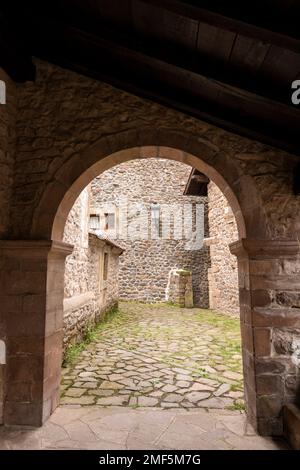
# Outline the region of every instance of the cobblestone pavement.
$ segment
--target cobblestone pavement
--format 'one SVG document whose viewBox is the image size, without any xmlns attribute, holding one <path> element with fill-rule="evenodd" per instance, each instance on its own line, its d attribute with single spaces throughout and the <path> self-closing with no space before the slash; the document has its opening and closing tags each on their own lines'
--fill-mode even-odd
<svg viewBox="0 0 300 470">
<path fill-rule="evenodd" d="M 63 369 L 62 396 L 61 403 L 71 405 L 127 406 L 131 407 L 194 408 L 243 410 L 243 394 L 239 320 L 207 310 L 196 309 L 183 309 L 167 305 L 148 305 L 130 302 L 122 302 L 118 312 L 106 323 L 100 325 L 95 340 L 88 345 L 73 365 Z"/>
<path fill-rule="evenodd" d="M 105 407 L 69 405 L 70 406 L 60 406 L 42 428 L 34 429 L 11 427 L 0 427 L 0 449 L 93 449 L 100 450 L 125 449 L 162 450 L 166 449 L 177 450 L 195 449 L 200 450 L 228 450 L 232 449 L 267 450 L 287 449 L 283 440 L 257 436 L 246 421 L 245 415 L 237 411 L 204 409 L 185 410 L 181 409 L 163 410 L 159 408 L 145 409 L 131 409 L 127 407 Z"/>
</svg>

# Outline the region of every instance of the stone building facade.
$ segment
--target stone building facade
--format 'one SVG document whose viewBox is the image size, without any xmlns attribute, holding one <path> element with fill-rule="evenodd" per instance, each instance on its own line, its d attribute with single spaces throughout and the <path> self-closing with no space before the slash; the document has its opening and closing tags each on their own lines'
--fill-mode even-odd
<svg viewBox="0 0 300 470">
<path fill-rule="evenodd" d="M 126 250 L 120 258 L 119 283 L 120 299 L 150 302 L 166 301 L 168 285 L 171 271 L 175 269 L 190 270 L 192 275 L 194 304 L 205 308 L 209 308 L 208 271 L 210 265 L 209 250 L 206 246 L 196 249 L 189 245 L 189 235 L 180 230 L 180 240 L 174 232 L 174 215 L 178 216 L 178 223 L 186 226 L 196 230 L 195 214 L 196 204 L 203 207 L 203 212 L 199 216 L 199 230 L 203 230 L 204 236 L 208 236 L 207 198 L 182 195 L 191 169 L 188 165 L 170 160 L 149 158 L 130 161 L 116 166 L 105 172 L 91 182 L 92 193 L 91 214 L 99 217 L 100 229 L 104 228 L 104 213 L 115 213 L 115 228 L 108 230 Z M 125 237 L 119 232 L 120 219 L 119 210 L 128 215 Z M 160 234 L 155 232 L 155 213 L 157 209 L 159 213 L 157 220 L 161 230 Z M 170 235 L 164 231 L 163 224 L 167 227 L 170 220 Z M 171 211 L 170 219 L 166 214 L 169 207 Z M 140 232 L 147 227 L 147 232 Z"/>
<path fill-rule="evenodd" d="M 238 239 L 237 229 L 234 215 L 226 199 L 214 183 L 210 182 L 208 186 L 208 196 L 200 196 L 183 195 L 192 168 L 182 163 L 164 159 L 151 158 L 130 161 L 111 168 L 92 181 L 91 215 L 99 218 L 99 226 L 103 231 L 105 223 L 105 213 L 114 214 L 115 224 L 113 229 L 107 228 L 108 232 L 127 248 L 120 258 L 119 280 L 120 284 L 120 298 L 126 300 L 135 300 L 147 302 L 156 302 L 168 300 L 169 287 L 172 270 L 187 270 L 192 273 L 193 291 L 193 303 L 198 306 L 212 309 L 225 313 L 239 315 L 237 264 L 236 259 L 230 252 L 229 244 Z M 184 205 L 192 204 L 194 217 L 196 203 L 204 206 L 204 244 L 199 250 L 187 250 L 185 239 L 179 240 L 163 238 L 155 239 L 151 236 L 146 240 L 140 240 L 137 232 L 140 225 L 151 225 L 151 208 L 157 206 L 161 208 L 164 204 L 177 206 L 173 213 L 179 212 Z M 124 210 L 123 204 L 127 204 L 134 222 L 134 236 L 138 239 L 121 239 L 118 230 L 119 209 Z M 138 204 L 144 204 L 146 209 L 141 223 L 141 209 Z M 139 210 L 138 225 L 134 219 L 135 210 Z"/>
<path fill-rule="evenodd" d="M 108 311 L 117 306 L 119 294 L 118 283 L 119 255 L 124 251 L 112 241 L 89 232 L 89 187 L 80 194 L 68 216 L 64 233 L 64 241 L 74 246 L 73 253 L 66 258 L 64 282 L 64 347 L 81 339 L 86 329 L 101 319 Z"/>
<path fill-rule="evenodd" d="M 238 269 L 236 257 L 232 255 L 229 248 L 230 244 L 238 240 L 238 233 L 235 218 L 227 200 L 222 193 L 214 183 L 210 182 L 208 186 L 208 213 L 209 237 L 206 242 L 210 249 L 210 266 L 208 270 L 209 300 L 210 309 L 237 316 L 239 315 L 239 310 Z"/>
<path fill-rule="evenodd" d="M 0 136 L 1 145 L 7 146 L 6 125 L 12 138 L 11 151 L 5 152 L 6 161 L 1 170 L 4 187 L 0 208 L 5 216 L 1 231 L 0 252 L 1 265 L 0 288 L 1 301 L 0 336 L 6 344 L 4 423 L 40 426 L 50 415 L 59 403 L 64 263 L 72 247 L 61 241 L 67 215 L 79 194 L 90 181 L 105 170 L 146 153 L 154 157 L 167 158 L 189 164 L 205 174 L 218 185 L 228 200 L 236 218 L 240 240 L 230 246 L 238 261 L 240 306 L 246 407 L 249 420 L 261 434 L 280 435 L 288 424 L 285 411 L 297 403 L 300 385 L 298 349 L 300 325 L 299 287 L 300 283 L 300 198 L 294 189 L 295 173 L 300 158 L 275 147 L 227 131 L 202 120 L 120 90 L 109 85 L 36 59 L 37 72 L 35 81 L 12 86 L 4 113 L 12 113 Z M 16 108 L 12 105 L 17 94 Z"/>
</svg>

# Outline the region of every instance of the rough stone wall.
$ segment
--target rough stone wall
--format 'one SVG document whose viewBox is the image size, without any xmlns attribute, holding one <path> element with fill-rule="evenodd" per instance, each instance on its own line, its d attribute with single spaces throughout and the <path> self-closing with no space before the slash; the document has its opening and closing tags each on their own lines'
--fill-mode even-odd
<svg viewBox="0 0 300 470">
<path fill-rule="evenodd" d="M 116 253 L 114 248 L 105 241 L 88 232 L 89 204 L 89 189 L 87 188 L 79 196 L 70 212 L 65 226 L 64 241 L 74 245 L 73 253 L 66 258 L 65 268 L 64 297 L 64 347 L 81 339 L 86 328 L 96 322 L 110 309 L 118 303 L 118 263 L 119 253 Z M 108 273 L 106 281 L 102 280 L 102 267 L 104 252 L 108 253 Z"/>
<path fill-rule="evenodd" d="M 120 285 L 120 299 L 137 300 L 147 302 L 165 301 L 169 275 L 172 269 L 186 269 L 192 272 L 193 281 L 194 303 L 203 307 L 208 307 L 208 286 L 207 273 L 209 265 L 209 250 L 204 247 L 199 250 L 186 250 L 186 239 L 179 240 L 162 238 L 157 240 L 150 236 L 148 240 L 116 239 L 126 249 L 120 259 L 119 281 Z M 129 208 L 133 204 L 143 204 L 145 208 L 144 225 L 151 222 L 151 204 L 168 205 L 177 204 L 181 208 L 185 204 L 204 204 L 206 231 L 207 233 L 207 197 L 183 196 L 184 189 L 191 171 L 191 167 L 182 163 L 164 159 L 150 159 L 133 160 L 116 166 L 105 172 L 93 181 L 91 185 L 92 190 L 91 213 L 102 215 L 111 202 L 112 206 L 122 206 L 125 197 Z M 133 233 L 138 239 L 137 228 Z"/>
<path fill-rule="evenodd" d="M 9 78 L 4 71 L 0 68 L 0 79 L 6 84 L 6 104 L 0 104 L 0 238 L 4 238 L 8 232 L 9 226 L 10 205 L 11 201 L 13 177 L 13 172 L 15 153 L 16 133 L 15 129 L 17 106 L 17 97 L 16 86 Z"/>
<path fill-rule="evenodd" d="M 92 292 L 98 292 L 98 308 L 96 314 L 96 321 L 109 310 L 117 305 L 119 297 L 119 262 L 121 251 L 117 248 L 108 244 L 108 243 L 103 240 L 99 240 L 96 235 L 90 235 L 89 252 L 90 267 L 89 274 L 89 287 Z M 108 265 L 107 278 L 104 282 L 103 277 L 103 253 L 108 253 Z M 97 260 L 99 268 L 95 270 L 95 266 L 97 265 Z M 100 254 L 100 261 L 99 258 L 99 252 Z M 100 262 L 102 265 L 99 266 Z"/>
<path fill-rule="evenodd" d="M 209 285 L 209 304 L 210 308 L 224 313 L 239 315 L 238 265 L 236 257 L 230 253 L 229 244 L 239 239 L 234 215 L 226 199 L 220 190 L 214 183 L 210 182 L 208 186 L 208 203 L 209 239 L 211 264 L 208 275 Z"/>
<path fill-rule="evenodd" d="M 16 139 L 15 127 L 17 104 L 16 86 L 2 69 L 0 69 L 0 79 L 5 83 L 6 93 L 6 104 L 0 104 L 0 238 L 5 238 L 9 231 L 9 223 L 11 198 L 12 192 L 13 172 L 15 153 L 15 137 Z M 5 365 L 0 362 L 0 424 L 2 423 L 3 413 L 4 385 Z M 6 344 L 6 339 L 4 319 L 0 314 L 0 340 Z"/>
<path fill-rule="evenodd" d="M 89 291 L 89 245 L 88 222 L 89 210 L 88 206 L 89 202 L 89 198 L 88 189 L 85 189 L 78 198 L 68 216 L 64 232 L 64 241 L 73 245 L 74 247 L 72 255 L 71 255 L 66 258 L 65 269 L 65 283 L 64 287 L 65 293 L 65 298 L 69 298 L 73 296 L 82 294 Z"/>
</svg>

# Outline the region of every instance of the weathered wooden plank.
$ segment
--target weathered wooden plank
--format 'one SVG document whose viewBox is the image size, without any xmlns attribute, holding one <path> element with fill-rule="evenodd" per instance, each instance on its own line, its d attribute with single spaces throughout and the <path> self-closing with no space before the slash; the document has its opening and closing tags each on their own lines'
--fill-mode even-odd
<svg viewBox="0 0 300 470">
<path fill-rule="evenodd" d="M 124 89 L 160 102 L 195 116 L 212 121 L 217 124 L 245 135 L 252 135 L 261 140 L 298 152 L 298 137 L 300 130 L 300 110 L 283 105 L 200 75 L 186 70 L 174 65 L 114 43 L 110 41 L 98 38 L 92 38 L 84 33 L 76 31 L 72 36 L 72 28 L 67 31 L 64 27 L 61 34 L 69 39 L 67 45 L 62 39 L 60 48 L 54 53 L 51 40 L 47 45 L 40 42 L 35 52 L 36 55 L 72 69 L 82 71 L 88 75 L 101 79 Z M 56 36 L 57 41 L 57 29 L 49 28 Z M 46 35 L 48 39 L 50 32 Z"/>
<path fill-rule="evenodd" d="M 261 67 L 261 74 L 269 78 L 277 86 L 281 84 L 286 84 L 290 87 L 291 82 L 300 71 L 300 54 L 296 54 L 296 53 L 276 46 L 272 46 L 265 59 Z"/>
<path fill-rule="evenodd" d="M 230 63 L 234 68 L 243 69 L 244 73 L 255 75 L 257 71 L 260 67 L 265 59 L 268 52 L 271 46 L 263 41 L 258 41 L 248 37 L 243 36 L 239 34 L 236 38 L 230 59 Z"/>
<path fill-rule="evenodd" d="M 132 0 L 132 14 L 133 28 L 144 36 L 152 37 L 156 39 L 166 40 L 174 44 L 179 44 L 184 47 L 195 49 L 197 41 L 198 22 L 181 15 L 153 6 L 137 0 Z"/>
<path fill-rule="evenodd" d="M 292 35 L 286 27 L 283 32 L 278 29 L 278 22 L 274 23 L 269 19 L 265 25 L 258 26 L 250 21 L 245 21 L 245 16 L 241 15 L 243 19 L 239 19 L 237 14 L 236 17 L 230 17 L 229 9 L 227 15 L 214 12 L 212 7 L 208 8 L 200 8 L 199 4 L 193 5 L 177 0 L 144 0 L 142 1 L 152 5 L 159 5 L 160 7 L 200 22 L 202 22 L 224 29 L 267 42 L 292 50 L 296 52 L 300 52 L 300 45 L 299 28 L 294 30 Z M 223 2 L 223 12 L 227 7 L 227 2 Z M 240 4 L 244 9 L 244 2 Z M 258 14 L 255 19 L 259 19 Z M 254 17 L 250 19 L 254 21 Z"/>
<path fill-rule="evenodd" d="M 221 29 L 209 24 L 200 23 L 198 36 L 197 47 L 198 51 L 210 58 L 210 60 L 219 62 L 220 63 L 226 63 L 230 57 L 231 51 L 236 35 L 235 33 Z"/>
</svg>

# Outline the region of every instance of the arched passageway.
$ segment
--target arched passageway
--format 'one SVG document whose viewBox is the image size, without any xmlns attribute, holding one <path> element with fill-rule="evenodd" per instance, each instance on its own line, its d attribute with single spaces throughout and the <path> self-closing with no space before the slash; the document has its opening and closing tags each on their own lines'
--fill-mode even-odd
<svg viewBox="0 0 300 470">
<path fill-rule="evenodd" d="M 274 340 L 283 328 L 297 325 L 295 316 L 278 305 L 272 305 L 269 293 L 284 290 L 296 263 L 299 250 L 298 242 L 291 240 L 269 240 L 265 212 L 252 179 L 245 175 L 239 163 L 228 157 L 221 148 L 188 134 L 147 128 L 124 132 L 102 139 L 81 153 L 73 157 L 59 168 L 45 186 L 32 220 L 30 240 L 1 242 L 4 284 L 9 295 L 8 311 L 14 303 L 23 302 L 22 308 L 27 314 L 26 325 L 16 321 L 14 315 L 7 319 L 8 325 L 7 347 L 8 351 L 4 414 L 4 423 L 40 425 L 47 419 L 58 404 L 59 394 L 62 341 L 62 319 L 64 260 L 73 248 L 62 242 L 63 231 L 68 213 L 82 189 L 95 177 L 112 166 L 130 159 L 154 157 L 174 159 L 188 164 L 206 174 L 221 190 L 229 202 L 236 218 L 240 240 L 233 244 L 231 249 L 238 259 L 241 325 L 244 369 L 245 396 L 248 416 L 251 422 L 261 434 L 282 434 L 282 408 L 286 401 L 288 377 L 295 376 L 292 357 L 274 350 Z M 22 288 L 16 288 L 15 277 L 28 289 L 32 289 L 32 294 L 23 299 Z M 20 341 L 18 332 L 26 328 L 25 340 Z"/>
</svg>

